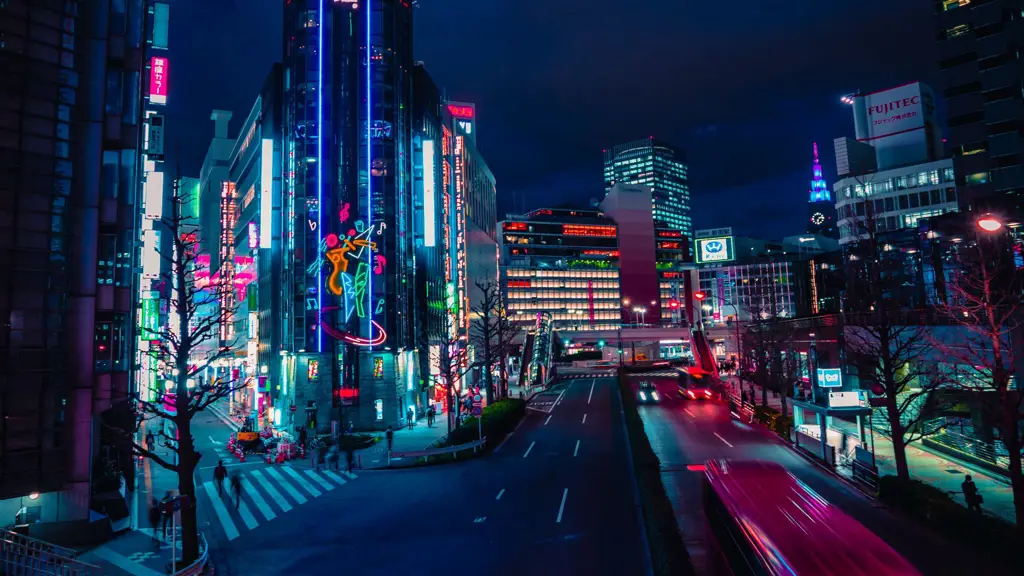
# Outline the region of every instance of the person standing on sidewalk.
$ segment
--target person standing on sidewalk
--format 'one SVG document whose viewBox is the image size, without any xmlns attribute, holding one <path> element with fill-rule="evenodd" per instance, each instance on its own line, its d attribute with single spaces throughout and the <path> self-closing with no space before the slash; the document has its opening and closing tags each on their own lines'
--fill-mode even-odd
<svg viewBox="0 0 1024 576">
<path fill-rule="evenodd" d="M 236 511 L 238 510 L 241 502 L 241 495 L 242 491 L 241 476 L 238 472 L 231 477 L 231 487 L 234 494 L 236 507 Z"/>
<path fill-rule="evenodd" d="M 428 428 L 432 427 L 434 419 L 434 407 L 430 406 L 427 411 L 426 415 L 427 419 Z"/>
<path fill-rule="evenodd" d="M 306 441 L 307 443 L 307 433 L 306 428 L 303 426 L 298 429 L 298 435 L 299 445 L 303 447 L 303 450 L 307 448 Z"/>
<path fill-rule="evenodd" d="M 965 475 L 965 479 L 961 486 L 964 495 L 968 510 L 973 510 L 979 513 L 982 513 L 981 504 L 983 502 L 983 498 L 973 480 L 971 475 Z"/>
<path fill-rule="evenodd" d="M 223 498 L 223 483 L 227 476 L 227 470 L 223 463 L 223 460 L 219 460 L 218 464 L 214 471 L 214 477 L 219 497 Z"/>
<path fill-rule="evenodd" d="M 386 438 L 389 452 L 392 451 L 393 440 L 394 432 L 391 426 L 388 426 L 386 433 Z"/>
<path fill-rule="evenodd" d="M 413 410 L 409 407 L 406 414 L 407 418 L 408 429 L 412 431 L 414 424 L 414 414 Z"/>
<path fill-rule="evenodd" d="M 147 432 L 145 437 L 146 445 L 146 449 L 154 453 L 156 449 L 156 441 L 154 436 L 151 430 Z"/>
<path fill-rule="evenodd" d="M 155 497 L 153 498 L 148 511 L 149 520 L 153 530 L 153 540 L 155 544 L 159 545 L 160 541 L 157 535 L 160 528 L 162 514 L 160 504 Z"/>
<path fill-rule="evenodd" d="M 350 473 L 352 472 L 353 462 L 354 458 L 353 449 L 351 446 L 347 446 L 346 449 L 347 471 Z"/>
</svg>

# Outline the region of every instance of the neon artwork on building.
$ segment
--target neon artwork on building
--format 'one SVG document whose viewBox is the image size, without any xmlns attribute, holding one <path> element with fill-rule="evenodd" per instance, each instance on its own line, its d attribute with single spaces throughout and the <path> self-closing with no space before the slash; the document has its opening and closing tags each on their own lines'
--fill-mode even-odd
<svg viewBox="0 0 1024 576">
<path fill-rule="evenodd" d="M 361 220 L 343 239 L 332 233 L 325 237 L 324 244 L 327 248 L 324 257 L 331 267 L 326 286 L 329 293 L 341 299 L 341 306 L 320 307 L 320 328 L 331 337 L 359 346 L 375 346 L 383 343 L 387 336 L 383 328 L 372 317 L 383 310 L 383 300 L 379 301 L 376 309 L 371 309 L 369 293 L 371 278 L 371 264 L 363 259 L 364 251 L 372 257 L 377 250 L 378 244 L 370 239 L 383 231 L 372 227 L 363 227 Z M 343 322 L 349 322 L 354 313 L 358 318 L 368 320 L 370 338 L 363 338 L 338 329 L 324 319 L 325 312 L 342 311 Z M 386 260 L 369 260 L 375 262 L 374 267 L 382 274 Z M 350 263 L 355 263 L 354 272 L 350 271 Z"/>
<path fill-rule="evenodd" d="M 319 372 L 318 368 L 319 364 L 319 361 L 315 359 L 309 359 L 307 367 L 307 378 L 309 381 L 313 381 L 317 380 Z"/>
<path fill-rule="evenodd" d="M 463 119 L 474 119 L 474 110 L 472 106 L 459 105 L 455 104 L 449 104 L 447 108 L 449 112 L 453 117 Z"/>
<path fill-rule="evenodd" d="M 383 379 L 384 374 L 383 365 L 383 357 L 377 356 L 373 358 L 373 379 Z"/>
<path fill-rule="evenodd" d="M 455 244 L 456 260 L 456 281 L 459 306 L 458 317 L 458 325 L 468 333 L 469 329 L 467 274 L 466 249 L 466 218 L 464 201 L 465 195 L 464 136 L 457 135 L 454 142 L 454 176 L 455 198 L 455 222 L 456 240 Z"/>
</svg>

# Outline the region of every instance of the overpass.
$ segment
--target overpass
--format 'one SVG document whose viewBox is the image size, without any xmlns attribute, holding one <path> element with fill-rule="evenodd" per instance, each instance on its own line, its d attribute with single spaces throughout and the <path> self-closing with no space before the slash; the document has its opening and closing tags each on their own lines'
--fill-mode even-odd
<svg viewBox="0 0 1024 576">
<path fill-rule="evenodd" d="M 664 340 L 681 340 L 685 342 L 690 342 L 692 338 L 690 328 L 685 326 L 668 327 L 658 326 L 626 326 L 618 330 L 591 330 L 587 329 L 577 330 L 561 329 L 556 331 L 559 338 L 572 340 L 574 342 L 596 343 L 602 340 L 609 344 L 616 343 L 620 340 L 624 342 L 650 342 Z M 515 344 L 522 344 L 527 333 L 524 329 L 518 333 L 514 341 Z"/>
</svg>

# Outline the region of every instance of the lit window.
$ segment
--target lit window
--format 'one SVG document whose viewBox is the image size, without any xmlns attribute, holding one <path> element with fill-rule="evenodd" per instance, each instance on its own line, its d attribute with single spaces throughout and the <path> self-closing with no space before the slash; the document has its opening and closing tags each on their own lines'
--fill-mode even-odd
<svg viewBox="0 0 1024 576">
<path fill-rule="evenodd" d="M 943 7 L 944 11 L 946 11 L 960 7 L 962 7 L 970 4 L 972 0 L 943 0 Z"/>
<path fill-rule="evenodd" d="M 966 183 L 970 185 L 986 184 L 989 180 L 989 172 L 980 172 L 966 176 Z"/>
<path fill-rule="evenodd" d="M 946 30 L 947 38 L 952 38 L 966 34 L 969 30 L 969 24 L 962 24 Z"/>
</svg>

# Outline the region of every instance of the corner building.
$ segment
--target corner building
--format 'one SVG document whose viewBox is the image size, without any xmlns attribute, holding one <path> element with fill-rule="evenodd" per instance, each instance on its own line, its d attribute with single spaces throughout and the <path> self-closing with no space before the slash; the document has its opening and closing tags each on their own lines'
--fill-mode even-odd
<svg viewBox="0 0 1024 576">
<path fill-rule="evenodd" d="M 412 4 L 398 0 L 359 1 L 293 0 L 284 4 L 284 84 L 283 201 L 285 250 L 293 255 L 292 267 L 284 272 L 286 296 L 295 308 L 291 345 L 296 355 L 296 388 L 305 387 L 305 426 L 327 430 L 332 420 L 361 429 L 381 429 L 406 423 L 408 382 L 419 382 L 419 362 L 415 346 L 413 297 L 415 293 L 412 166 Z M 418 415 L 423 407 L 412 406 Z"/>
</svg>

